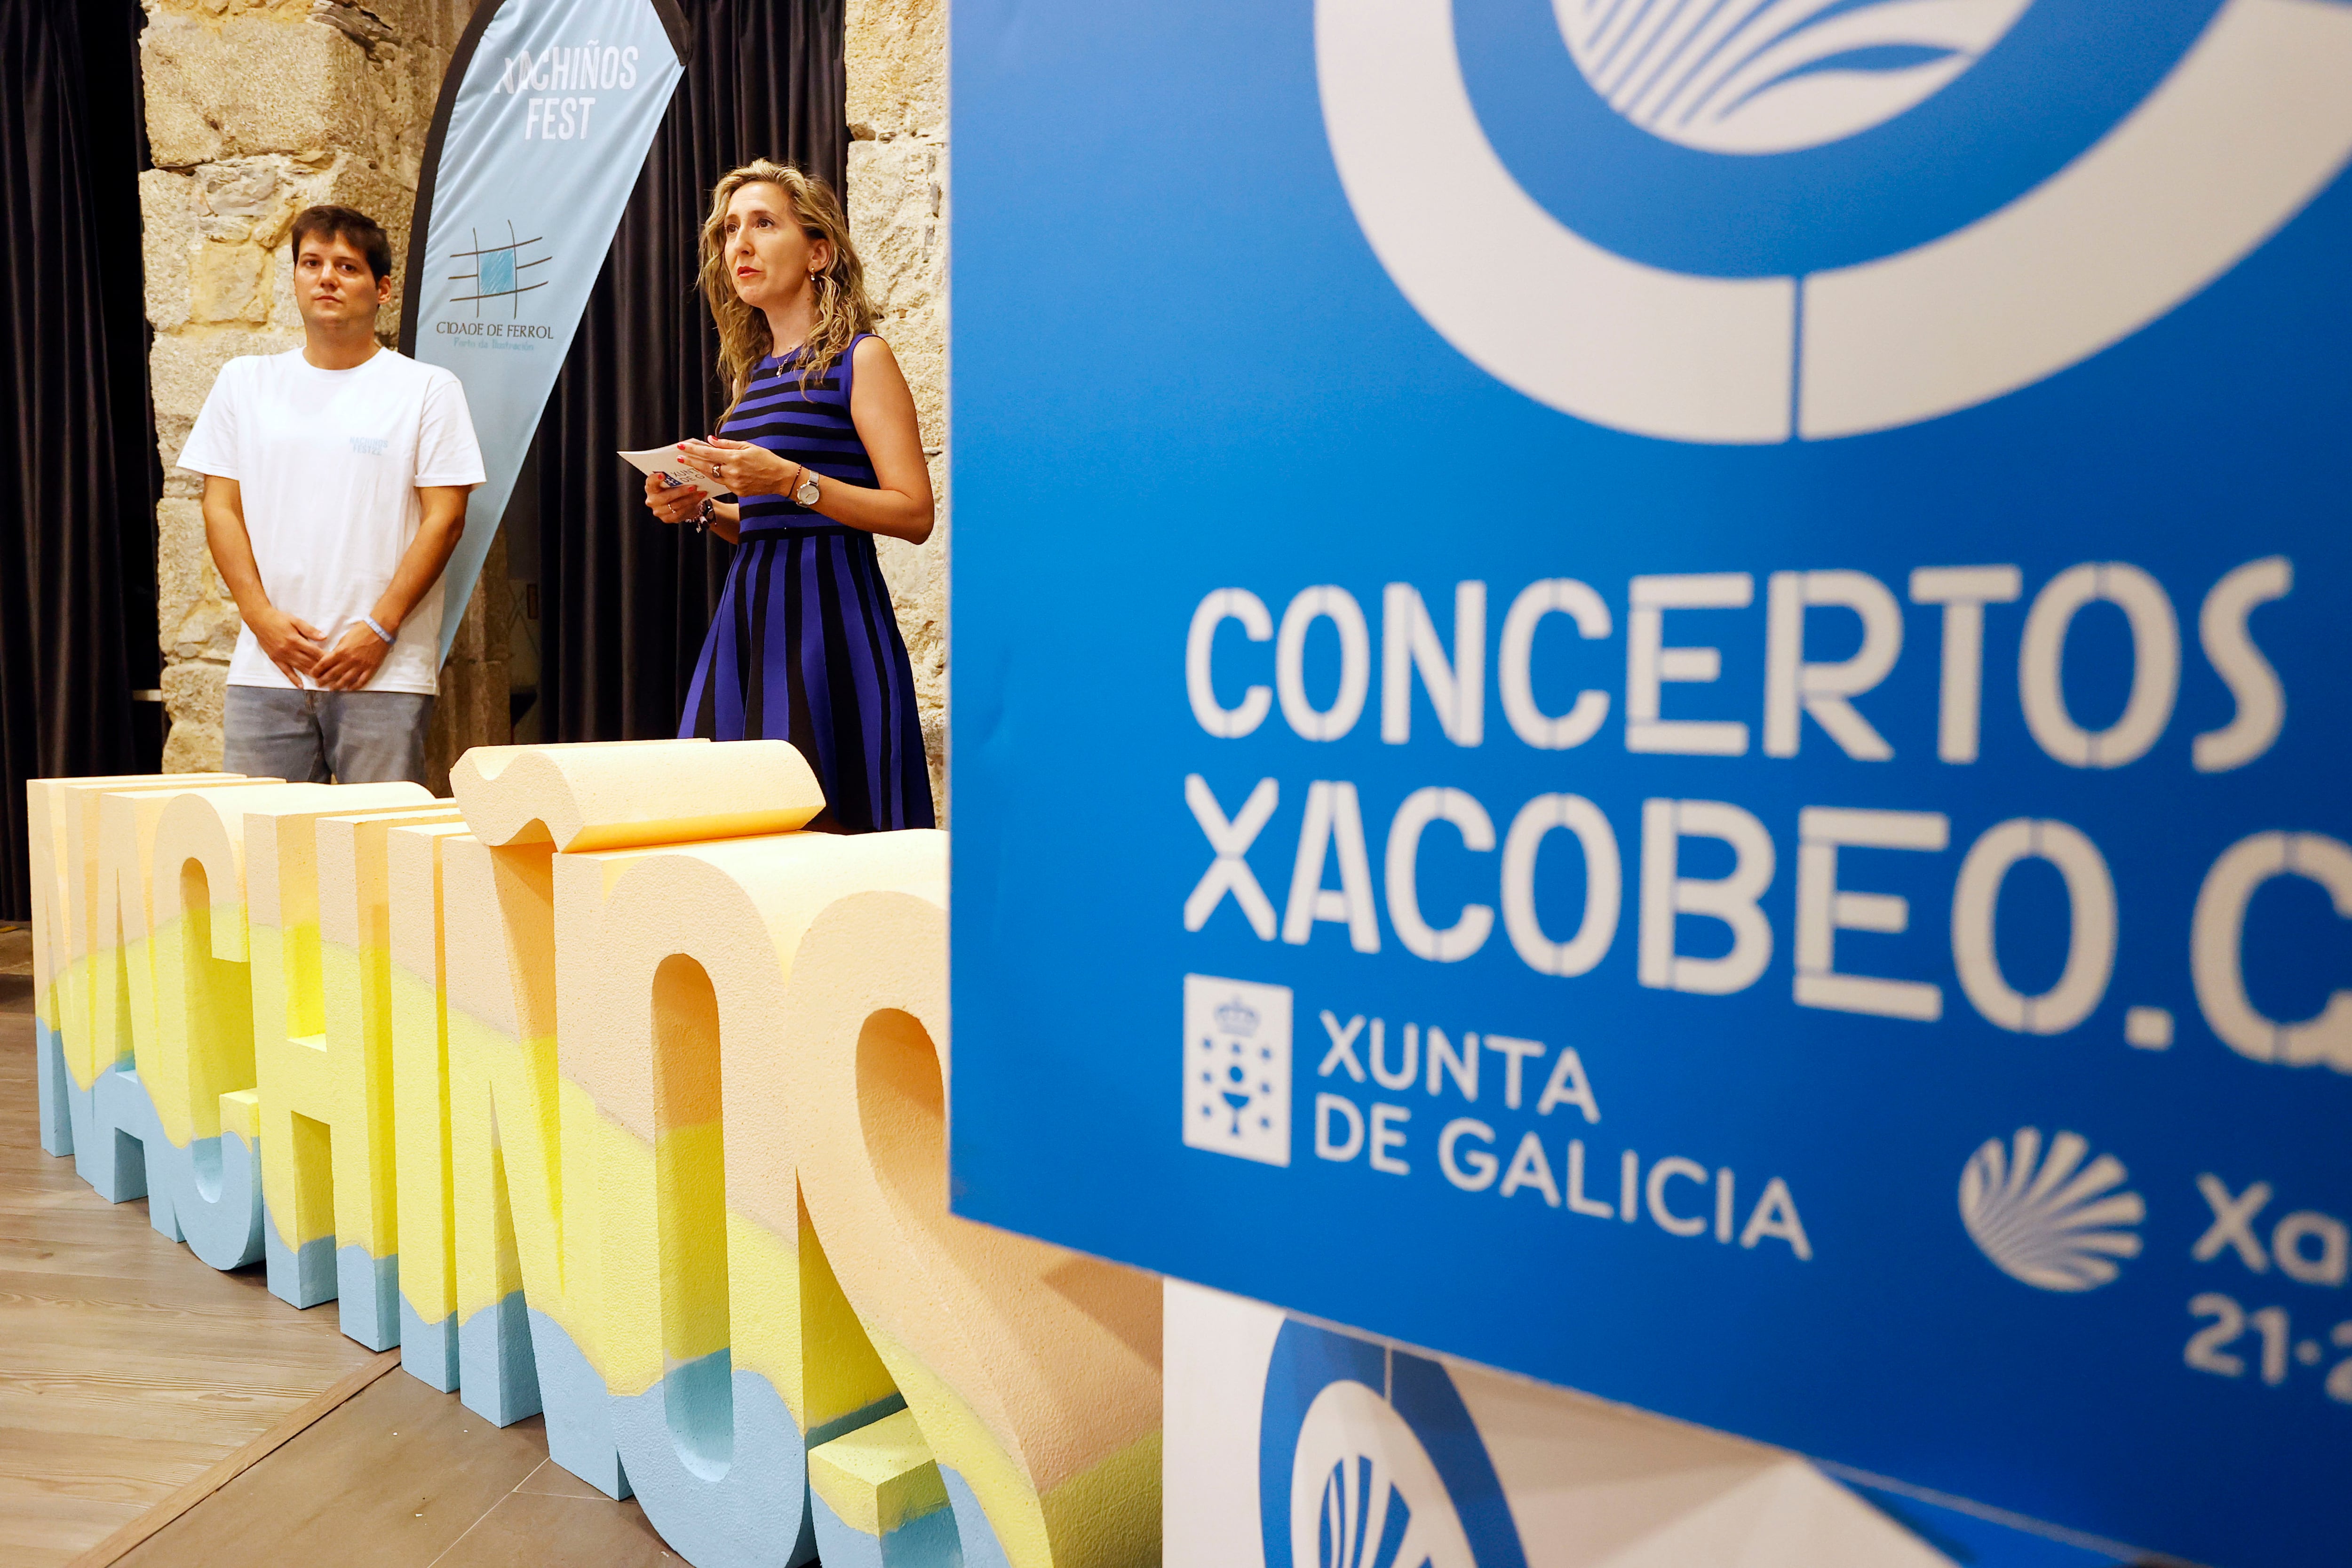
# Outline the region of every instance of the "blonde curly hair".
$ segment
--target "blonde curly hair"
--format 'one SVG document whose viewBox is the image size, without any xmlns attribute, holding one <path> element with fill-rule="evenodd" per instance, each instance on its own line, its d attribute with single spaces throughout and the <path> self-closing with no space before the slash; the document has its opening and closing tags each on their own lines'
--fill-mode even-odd
<svg viewBox="0 0 2352 1568">
<path fill-rule="evenodd" d="M 725 261 L 725 220 L 730 201 L 744 186 L 760 182 L 774 184 L 786 195 L 808 237 L 831 242 L 832 258 L 825 269 L 812 276 L 815 321 L 803 347 L 800 383 L 803 388 L 831 369 L 858 334 L 871 331 L 877 320 L 840 199 L 826 181 L 763 157 L 730 171 L 713 187 L 710 208 L 700 233 L 700 283 L 720 338 L 720 366 L 731 410 L 760 361 L 776 350 L 766 316 L 741 300 Z"/>
</svg>

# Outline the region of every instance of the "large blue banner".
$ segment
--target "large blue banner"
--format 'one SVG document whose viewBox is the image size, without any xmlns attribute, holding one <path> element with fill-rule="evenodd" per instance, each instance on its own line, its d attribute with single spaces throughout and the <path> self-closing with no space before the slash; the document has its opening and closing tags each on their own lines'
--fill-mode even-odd
<svg viewBox="0 0 2352 1568">
<path fill-rule="evenodd" d="M 2336 1487 L 2352 1450 L 2352 692 L 2344 605 L 2352 589 L 2351 6 L 2330 0 L 1327 0 L 1307 5 L 966 0 L 955 12 L 954 1202 L 961 1214 L 1381 1334 L 1801 1450 L 1841 1471 L 2227 1568 L 2332 1568 L 2352 1555 Z"/>
<path fill-rule="evenodd" d="M 442 657 L 446 658 L 616 226 L 683 69 L 669 26 L 680 26 L 675 8 L 646 0 L 486 0 L 468 30 L 445 87 L 411 237 L 403 331 L 404 353 L 453 371 L 464 384 L 488 474 L 470 497 L 464 535 L 443 576 Z"/>
</svg>

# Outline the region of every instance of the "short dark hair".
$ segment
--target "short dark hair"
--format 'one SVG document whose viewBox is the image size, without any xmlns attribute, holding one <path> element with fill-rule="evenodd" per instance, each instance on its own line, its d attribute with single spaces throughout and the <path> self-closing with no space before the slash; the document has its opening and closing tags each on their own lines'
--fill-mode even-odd
<svg viewBox="0 0 2352 1568">
<path fill-rule="evenodd" d="M 303 240 L 309 237 L 343 239 L 362 255 L 373 279 L 381 280 L 392 272 L 391 243 L 384 230 L 374 219 L 352 208 L 332 205 L 319 205 L 304 209 L 293 220 L 290 243 L 295 258 L 299 259 Z"/>
</svg>

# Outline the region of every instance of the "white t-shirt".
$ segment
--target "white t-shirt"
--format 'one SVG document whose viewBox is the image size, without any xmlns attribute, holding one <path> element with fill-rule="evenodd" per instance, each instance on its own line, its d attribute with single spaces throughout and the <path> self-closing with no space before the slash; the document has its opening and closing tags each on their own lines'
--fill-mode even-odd
<svg viewBox="0 0 2352 1568">
<path fill-rule="evenodd" d="M 319 370 L 297 348 L 279 354 L 234 358 L 223 368 L 178 460 L 178 467 L 238 481 L 244 516 L 262 584 L 272 605 L 320 631 L 329 648 L 374 607 L 422 521 L 418 487 L 478 485 L 486 474 L 461 385 L 452 373 L 381 349 L 357 368 Z M 443 595 L 436 582 L 411 611 L 366 690 L 436 693 Z M 289 684 L 247 627 L 238 638 L 227 679 L 232 685 L 287 688 Z"/>
</svg>

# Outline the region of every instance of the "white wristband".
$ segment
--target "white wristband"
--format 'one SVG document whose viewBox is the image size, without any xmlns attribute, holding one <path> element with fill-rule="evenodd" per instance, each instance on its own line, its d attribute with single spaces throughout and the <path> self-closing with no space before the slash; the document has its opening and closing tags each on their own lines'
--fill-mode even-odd
<svg viewBox="0 0 2352 1568">
<path fill-rule="evenodd" d="M 395 637 L 371 616 L 363 615 L 359 619 L 385 644 L 390 645 L 395 641 Z"/>
</svg>

